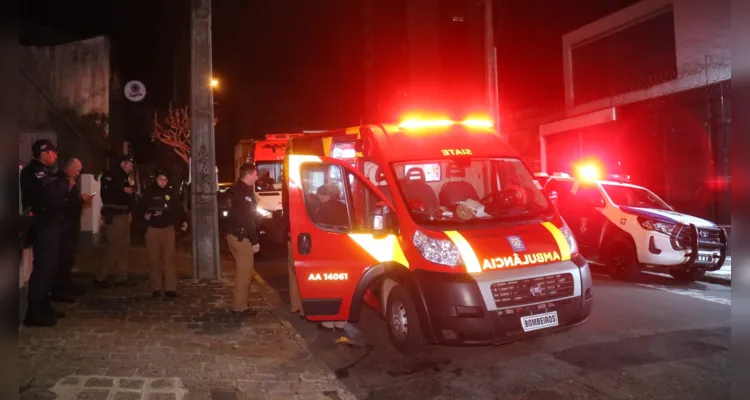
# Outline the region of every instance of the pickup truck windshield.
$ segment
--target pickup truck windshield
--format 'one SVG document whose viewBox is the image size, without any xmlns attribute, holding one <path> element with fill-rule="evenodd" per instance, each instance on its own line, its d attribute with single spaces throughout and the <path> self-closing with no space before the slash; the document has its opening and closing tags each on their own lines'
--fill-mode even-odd
<svg viewBox="0 0 750 400">
<path fill-rule="evenodd" d="M 283 177 L 283 161 L 261 161 L 256 163 L 256 167 L 258 172 L 258 180 L 256 183 L 256 192 L 280 191 L 281 189 Z"/>
<path fill-rule="evenodd" d="M 602 186 L 614 204 L 621 206 L 625 206 L 656 209 L 670 211 L 673 209 L 669 205 L 653 193 L 645 189 L 636 187 L 607 184 L 602 184 Z"/>
<path fill-rule="evenodd" d="M 459 158 L 451 160 L 435 160 L 394 163 L 393 168 L 398 180 L 400 189 L 416 222 L 427 225 L 464 224 L 522 220 L 549 216 L 552 212 L 549 202 L 542 192 L 534 183 L 533 176 L 519 159 L 509 158 L 483 159 L 469 158 Z"/>
</svg>

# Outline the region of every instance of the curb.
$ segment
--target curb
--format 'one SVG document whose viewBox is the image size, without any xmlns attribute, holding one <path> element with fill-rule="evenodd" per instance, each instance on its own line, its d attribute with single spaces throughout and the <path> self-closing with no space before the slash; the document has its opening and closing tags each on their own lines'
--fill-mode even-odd
<svg viewBox="0 0 750 400">
<path fill-rule="evenodd" d="M 700 281 L 717 284 L 727 286 L 731 286 L 731 278 L 725 278 L 723 277 L 706 275 L 701 279 L 700 280 Z"/>
<path fill-rule="evenodd" d="M 276 314 L 276 310 L 284 306 L 283 302 L 275 289 L 268 284 L 258 273 L 254 271 L 254 279 L 265 289 L 260 293 L 262 297 L 271 307 L 274 314 L 280 321 L 293 335 L 294 340 L 309 354 L 311 358 L 316 358 L 306 341 L 288 321 Z M 352 392 L 337 378 L 333 381 L 342 400 L 357 400 L 356 395 Z M 322 366 L 329 372 L 329 376 L 335 377 L 335 372 L 325 363 L 321 362 Z"/>
</svg>

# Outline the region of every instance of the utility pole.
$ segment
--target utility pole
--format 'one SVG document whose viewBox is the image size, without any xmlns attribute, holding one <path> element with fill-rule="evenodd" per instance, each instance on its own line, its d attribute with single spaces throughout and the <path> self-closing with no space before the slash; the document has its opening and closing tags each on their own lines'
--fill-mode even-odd
<svg viewBox="0 0 750 400">
<path fill-rule="evenodd" d="M 191 17 L 191 104 L 190 111 L 191 133 L 191 192 L 192 202 L 191 213 L 193 240 L 192 244 L 193 273 L 194 279 L 217 279 L 221 277 L 218 235 L 218 223 L 216 195 L 217 189 L 217 177 L 215 171 L 214 120 L 212 76 L 211 4 L 211 0 L 192 0 Z"/>
<path fill-rule="evenodd" d="M 502 139 L 507 141 L 507 137 L 504 133 L 500 131 L 500 117 L 499 112 L 498 89 L 497 54 L 494 39 L 494 23 L 493 12 L 494 14 L 493 0 L 484 0 L 485 14 L 485 49 L 486 69 L 489 115 Z"/>
</svg>

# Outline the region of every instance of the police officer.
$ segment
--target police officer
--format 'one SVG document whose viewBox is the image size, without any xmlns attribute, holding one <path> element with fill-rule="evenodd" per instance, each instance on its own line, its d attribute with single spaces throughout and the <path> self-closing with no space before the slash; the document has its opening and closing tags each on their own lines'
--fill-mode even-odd
<svg viewBox="0 0 750 400">
<path fill-rule="evenodd" d="M 96 286 L 103 288 L 111 287 L 107 280 L 114 267 L 114 285 L 127 285 L 127 270 L 131 240 L 130 225 L 132 221 L 132 213 L 135 207 L 135 188 L 131 185 L 129 177 L 133 170 L 134 162 L 132 156 L 125 155 L 120 157 L 118 165 L 103 174 L 101 181 L 102 188 L 101 193 L 103 203 L 101 212 L 105 226 L 104 233 L 107 240 L 107 246 L 105 256 L 94 282 Z"/>
<path fill-rule="evenodd" d="M 258 178 L 257 168 L 252 164 L 246 163 L 239 167 L 239 180 L 234 184 L 231 202 L 230 219 L 228 226 L 228 233 L 226 237 L 229 248 L 235 260 L 235 283 L 233 297 L 233 312 L 237 315 L 251 315 L 255 313 L 248 306 L 248 300 L 249 290 L 254 271 L 254 255 L 260 251 L 257 232 L 257 205 L 253 188 Z"/>
<path fill-rule="evenodd" d="M 35 217 L 30 234 L 33 247 L 33 269 L 29 280 L 28 306 L 24 324 L 31 326 L 54 326 L 59 318 L 65 314 L 55 312 L 51 304 L 50 293 L 58 264 L 59 248 L 63 210 L 65 205 L 65 197 L 69 190 L 69 182 L 58 179 L 53 169 L 57 159 L 57 148 L 48 140 L 35 141 L 32 147 L 33 159 L 22 171 L 20 177 L 21 192 L 24 209 L 31 208 L 31 212 Z"/>
<path fill-rule="evenodd" d="M 57 275 L 52 288 L 52 300 L 60 302 L 74 302 L 72 295 L 83 293 L 73 286 L 71 278 L 72 269 L 75 262 L 75 255 L 78 243 L 78 238 L 81 228 L 81 217 L 84 204 L 91 200 L 92 195 L 82 193 L 77 181 L 82 169 L 82 164 L 77 158 L 70 158 L 58 174 L 58 179 L 68 182 L 70 189 L 66 197 L 66 204 L 63 212 L 62 229 L 60 244 L 59 261 Z"/>
<path fill-rule="evenodd" d="M 145 219 L 147 227 L 145 239 L 151 270 L 150 274 L 153 298 L 160 298 L 163 290 L 166 297 L 173 298 L 177 296 L 177 276 L 175 268 L 175 226 L 179 226 L 183 231 L 187 230 L 186 215 L 178 196 L 171 186 L 167 186 L 168 180 L 166 173 L 158 170 L 155 174 L 155 182 L 145 190 L 138 208 L 138 214 Z"/>
</svg>

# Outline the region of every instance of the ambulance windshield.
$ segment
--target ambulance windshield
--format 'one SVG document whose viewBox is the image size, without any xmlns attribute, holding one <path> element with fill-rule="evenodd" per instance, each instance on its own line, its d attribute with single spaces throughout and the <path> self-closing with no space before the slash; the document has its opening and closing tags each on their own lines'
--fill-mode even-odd
<svg viewBox="0 0 750 400">
<path fill-rule="evenodd" d="M 283 178 L 283 161 L 258 161 L 256 165 L 258 173 L 258 180 L 256 183 L 256 192 L 261 192 L 280 191 L 281 189 Z"/>
<path fill-rule="evenodd" d="M 415 221 L 424 224 L 470 224 L 485 221 L 500 221 L 542 217 L 552 215 L 552 210 L 544 194 L 534 183 L 533 176 L 519 159 L 509 158 L 486 159 L 456 158 L 448 160 L 425 160 L 397 163 L 393 166 L 402 193 Z"/>
<path fill-rule="evenodd" d="M 625 206 L 655 209 L 669 211 L 674 209 L 653 193 L 645 189 L 633 186 L 629 186 L 610 184 L 602 184 L 602 186 L 614 204 L 621 206 Z"/>
</svg>

